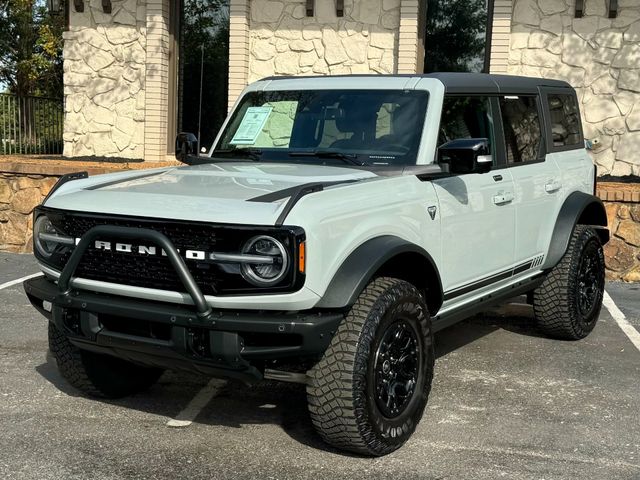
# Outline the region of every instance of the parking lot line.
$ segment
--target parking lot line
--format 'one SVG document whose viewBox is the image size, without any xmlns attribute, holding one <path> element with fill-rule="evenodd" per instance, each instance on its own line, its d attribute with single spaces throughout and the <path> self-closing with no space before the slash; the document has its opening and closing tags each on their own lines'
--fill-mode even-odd
<svg viewBox="0 0 640 480">
<path fill-rule="evenodd" d="M 43 275 L 41 274 L 43 273 L 40 272 L 32 274 L 0 284 L 0 290 L 13 286 L 31 278 L 32 278 Z"/>
<path fill-rule="evenodd" d="M 627 336 L 638 350 L 640 351 L 640 334 L 627 320 L 624 314 L 617 306 L 607 292 L 605 290 L 603 298 L 603 303 L 620 328 Z"/>
<path fill-rule="evenodd" d="M 189 426 L 201 411 L 218 392 L 221 386 L 220 380 L 215 378 L 210 380 L 208 384 L 200 390 L 197 394 L 189 403 L 175 418 L 168 421 L 166 425 L 170 427 L 175 427 L 177 428 Z"/>
</svg>

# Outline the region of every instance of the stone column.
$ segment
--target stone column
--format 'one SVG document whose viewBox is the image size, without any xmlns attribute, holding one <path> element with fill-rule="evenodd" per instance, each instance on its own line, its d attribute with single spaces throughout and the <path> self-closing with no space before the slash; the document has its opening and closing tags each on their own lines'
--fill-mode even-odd
<svg viewBox="0 0 640 480">
<path fill-rule="evenodd" d="M 417 73 L 418 66 L 421 62 L 418 58 L 419 54 L 423 55 L 424 51 L 418 43 L 420 36 L 418 30 L 421 24 L 419 20 L 419 0 L 401 0 L 400 5 L 400 16 L 398 46 L 398 64 L 397 73 L 408 74 Z"/>
<path fill-rule="evenodd" d="M 512 16 L 513 0 L 494 0 L 494 6 L 490 44 L 490 73 L 495 74 L 505 74 L 508 70 L 509 47 Z"/>
<path fill-rule="evenodd" d="M 147 0 L 146 16 L 147 36 L 146 63 L 146 84 L 145 135 L 144 139 L 145 147 L 144 159 L 148 161 L 163 161 L 167 159 L 168 124 L 169 106 L 169 15 L 169 0 Z"/>
<path fill-rule="evenodd" d="M 229 10 L 230 16 L 229 61 L 228 92 L 228 108 L 231 109 L 240 93 L 247 84 L 249 65 L 249 13 L 250 11 L 249 0 L 230 0 Z"/>
<path fill-rule="evenodd" d="M 83 13 L 76 12 L 74 6 L 70 4 L 70 28 L 64 35 L 64 93 L 65 97 L 64 146 L 64 155 L 70 157 L 116 157 L 132 159 L 142 159 L 144 155 L 145 59 L 146 37 L 145 8 L 144 0 L 113 0 L 111 14 L 104 14 L 101 0 L 85 0 Z"/>
</svg>

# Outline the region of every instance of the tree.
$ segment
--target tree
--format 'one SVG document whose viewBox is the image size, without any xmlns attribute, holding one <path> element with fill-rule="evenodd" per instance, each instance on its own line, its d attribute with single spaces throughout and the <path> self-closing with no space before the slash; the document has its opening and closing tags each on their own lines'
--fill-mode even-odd
<svg viewBox="0 0 640 480">
<path fill-rule="evenodd" d="M 427 0 L 425 47 L 425 72 L 462 71 L 473 71 L 477 72 L 483 70 L 486 41 L 487 17 L 487 2 L 492 0 Z"/>
<path fill-rule="evenodd" d="M 62 99 L 63 88 L 62 49 L 62 32 L 65 19 L 61 16 L 51 16 L 41 0 L 0 0 L 0 80 L 10 92 L 19 96 L 30 95 L 50 96 Z"/>
</svg>

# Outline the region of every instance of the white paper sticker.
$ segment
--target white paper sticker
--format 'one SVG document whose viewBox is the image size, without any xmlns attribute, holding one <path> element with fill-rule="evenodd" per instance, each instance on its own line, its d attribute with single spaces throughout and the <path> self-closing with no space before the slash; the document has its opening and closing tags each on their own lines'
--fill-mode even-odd
<svg viewBox="0 0 640 480">
<path fill-rule="evenodd" d="M 255 142 L 270 114 L 273 109 L 271 106 L 264 106 L 260 107 L 249 107 L 246 112 L 230 143 L 233 145 L 253 145 Z"/>
</svg>

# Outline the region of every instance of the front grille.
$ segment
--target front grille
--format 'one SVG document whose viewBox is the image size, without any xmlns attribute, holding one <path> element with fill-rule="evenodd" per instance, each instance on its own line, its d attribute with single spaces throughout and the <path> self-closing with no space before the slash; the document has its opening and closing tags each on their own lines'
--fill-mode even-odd
<svg viewBox="0 0 640 480">
<path fill-rule="evenodd" d="M 146 219 L 109 216 L 97 214 L 69 213 L 48 209 L 43 209 L 56 228 L 68 235 L 78 239 L 91 228 L 98 225 L 109 225 L 151 229 L 164 233 L 179 251 L 194 250 L 212 252 L 238 253 L 246 241 L 256 235 L 265 234 L 276 236 L 290 252 L 294 252 L 299 240 L 295 231 L 288 229 L 271 229 L 267 227 L 251 227 L 222 225 L 168 220 Z M 114 243 L 121 242 L 133 245 L 132 252 L 119 252 L 114 249 L 104 251 L 89 246 L 73 276 L 82 278 L 135 286 L 182 292 L 186 292 L 167 257 L 160 255 L 144 255 L 137 253 L 138 243 L 148 247 L 153 244 L 148 241 L 123 240 L 115 237 L 106 236 L 100 240 Z M 250 293 L 258 290 L 263 292 L 268 289 L 258 289 L 243 279 L 238 264 L 218 264 L 204 261 L 184 260 L 204 295 L 216 295 Z M 292 269 L 279 285 L 272 287 L 268 291 L 291 291 L 298 288 L 302 278 Z M 60 270 L 71 256 L 72 250 L 64 250 L 50 259 Z"/>
</svg>

